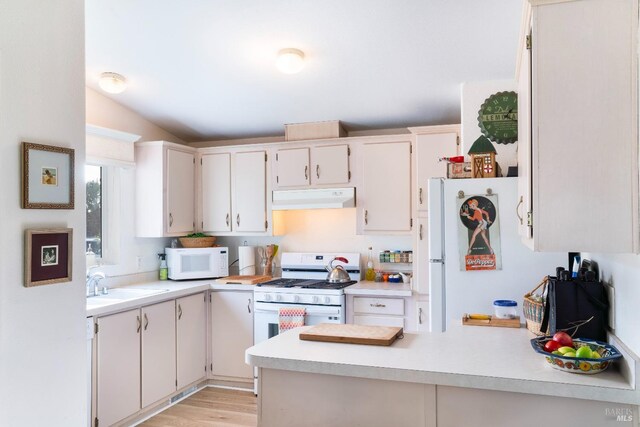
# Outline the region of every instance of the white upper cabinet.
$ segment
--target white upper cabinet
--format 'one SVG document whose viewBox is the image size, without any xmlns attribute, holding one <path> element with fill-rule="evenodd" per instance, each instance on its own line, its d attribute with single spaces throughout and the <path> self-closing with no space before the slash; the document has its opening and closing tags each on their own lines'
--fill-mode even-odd
<svg viewBox="0 0 640 427">
<path fill-rule="evenodd" d="M 409 129 L 414 133 L 415 163 L 415 169 L 414 192 L 413 197 L 415 206 L 417 211 L 427 211 L 427 192 L 428 188 L 427 183 L 430 178 L 441 177 L 447 177 L 447 162 L 438 160 L 444 157 L 453 157 L 459 155 L 460 151 L 459 144 L 459 125 L 451 125 L 447 126 L 435 126 L 414 128 Z"/>
<path fill-rule="evenodd" d="M 290 148 L 281 148 L 276 151 L 274 166 L 275 176 L 274 174 L 275 188 L 301 188 L 312 186 L 324 187 L 334 185 L 347 185 L 351 182 L 350 159 L 350 149 L 348 144 L 328 144 L 319 142 L 309 146 Z"/>
<path fill-rule="evenodd" d="M 267 185 L 266 181 L 267 175 L 267 154 L 265 150 L 252 151 L 235 153 L 234 160 L 234 190 L 232 198 L 234 230 L 240 232 L 267 232 L 267 195 L 266 191 Z"/>
<path fill-rule="evenodd" d="M 199 188 L 199 224 L 202 232 L 220 235 L 264 235 L 271 232 L 268 192 L 271 187 L 267 179 L 268 167 L 266 150 L 256 147 L 239 149 L 235 147 L 222 149 L 208 149 L 200 155 Z"/>
<path fill-rule="evenodd" d="M 350 150 L 348 144 L 342 144 L 338 145 L 329 145 L 313 147 L 311 151 L 311 180 L 313 184 L 322 185 L 341 185 L 348 184 L 351 178 L 351 174 L 349 166 Z"/>
<path fill-rule="evenodd" d="M 293 149 L 281 149 L 277 151 L 276 156 L 277 174 L 276 179 L 278 187 L 304 186 L 310 184 L 309 165 L 309 148 L 297 148 Z"/>
<path fill-rule="evenodd" d="M 528 73 L 527 51 L 523 42 L 519 75 L 521 92 L 519 119 L 523 121 L 519 129 L 520 144 L 527 145 L 521 152 L 520 190 L 524 202 L 517 208 L 524 225 L 529 218 L 530 231 L 522 233 L 530 246 L 538 251 L 638 252 L 638 157 L 637 58 L 638 8 L 637 0 L 582 0 L 547 4 L 542 1 L 533 1 L 531 27 L 531 74 Z M 531 116 L 523 118 L 531 102 Z M 523 36 L 527 34 L 530 23 L 525 22 Z M 529 84 L 531 88 L 531 99 L 527 96 Z"/>
<path fill-rule="evenodd" d="M 207 232 L 227 232 L 232 230 L 231 225 L 231 153 L 219 153 L 217 154 L 206 154 L 201 156 L 201 177 L 202 209 L 203 213 L 202 220 L 202 229 Z"/>
<path fill-rule="evenodd" d="M 195 227 L 195 149 L 189 147 L 162 141 L 135 143 L 136 167 L 136 196 L 135 201 L 136 237 L 160 237 L 179 236 L 193 232 Z"/>
<path fill-rule="evenodd" d="M 361 177 L 357 204 L 358 208 L 358 216 L 359 232 L 363 233 L 394 234 L 406 234 L 412 229 L 411 202 L 411 141 L 401 141 L 389 142 L 367 142 L 362 145 L 360 153 Z"/>
</svg>

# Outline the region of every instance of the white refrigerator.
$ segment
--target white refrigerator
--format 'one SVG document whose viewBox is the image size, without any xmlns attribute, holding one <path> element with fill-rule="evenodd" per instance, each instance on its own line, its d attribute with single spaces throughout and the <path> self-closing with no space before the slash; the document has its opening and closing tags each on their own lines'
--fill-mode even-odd
<svg viewBox="0 0 640 427">
<path fill-rule="evenodd" d="M 568 253 L 545 253 L 533 252 L 522 243 L 518 234 L 517 197 L 517 178 L 451 179 L 429 179 L 428 189 L 429 288 L 430 322 L 432 332 L 445 331 L 452 322 L 460 322 L 465 313 L 493 314 L 493 301 L 499 299 L 515 300 L 518 304 L 517 310 L 523 324 L 522 304 L 524 294 L 532 290 L 545 275 L 554 273 L 557 266 L 567 267 Z"/>
</svg>

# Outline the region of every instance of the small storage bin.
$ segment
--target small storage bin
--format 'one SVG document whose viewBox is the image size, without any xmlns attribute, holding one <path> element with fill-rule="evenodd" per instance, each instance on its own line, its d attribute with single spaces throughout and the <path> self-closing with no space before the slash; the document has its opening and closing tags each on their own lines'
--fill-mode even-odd
<svg viewBox="0 0 640 427">
<path fill-rule="evenodd" d="M 496 318 L 501 319 L 512 319 L 517 317 L 517 302 L 512 300 L 496 300 L 493 302 L 494 310 L 494 314 Z"/>
</svg>

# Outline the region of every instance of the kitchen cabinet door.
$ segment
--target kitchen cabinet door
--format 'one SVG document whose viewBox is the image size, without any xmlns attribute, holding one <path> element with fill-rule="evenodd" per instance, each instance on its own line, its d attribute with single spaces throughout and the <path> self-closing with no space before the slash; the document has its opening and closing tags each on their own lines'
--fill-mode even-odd
<svg viewBox="0 0 640 427">
<path fill-rule="evenodd" d="M 140 310 L 136 309 L 96 319 L 99 331 L 96 335 L 97 367 L 97 376 L 96 415 L 101 425 L 111 425 L 133 414 L 141 408 L 140 367 L 140 339 L 141 323 Z"/>
<path fill-rule="evenodd" d="M 411 143 L 407 141 L 400 141 L 396 142 L 370 143 L 363 144 L 361 152 L 362 188 L 358 202 L 363 232 L 409 232 L 412 226 L 411 211 Z"/>
<path fill-rule="evenodd" d="M 429 332 L 429 301 L 417 301 L 415 306 L 416 312 L 416 321 L 417 323 L 416 328 L 416 332 Z"/>
<path fill-rule="evenodd" d="M 238 232 L 264 232 L 267 228 L 266 200 L 267 196 L 266 187 L 266 151 L 257 151 L 239 152 L 234 155 L 234 174 L 233 213 L 233 229 Z"/>
<path fill-rule="evenodd" d="M 171 149 L 167 149 L 167 171 L 166 175 L 167 197 L 167 229 L 168 233 L 182 233 L 187 234 L 193 232 L 195 225 L 195 187 L 194 183 L 195 175 L 195 158 L 193 153 L 185 152 Z"/>
<path fill-rule="evenodd" d="M 416 228 L 414 244 L 413 263 L 413 270 L 414 274 L 413 279 L 413 289 L 420 294 L 429 294 L 429 257 L 428 234 L 428 218 L 424 216 L 418 216 L 416 223 Z"/>
<path fill-rule="evenodd" d="M 285 187 L 306 186 L 310 184 L 309 153 L 309 148 L 297 148 L 293 149 L 281 149 L 276 152 L 276 169 L 277 167 L 276 184 L 279 187 Z"/>
<path fill-rule="evenodd" d="M 204 232 L 220 232 L 231 231 L 231 153 L 221 153 L 217 154 L 207 154 L 202 156 L 201 161 L 202 221 L 202 228 Z"/>
<path fill-rule="evenodd" d="M 135 175 L 135 237 L 165 237 L 180 236 L 192 232 L 195 227 L 195 149 L 186 146 L 163 141 L 147 141 L 135 143 L 135 156 L 136 160 Z"/>
<path fill-rule="evenodd" d="M 349 164 L 350 156 L 350 149 L 348 145 L 343 144 L 341 145 L 332 145 L 312 147 L 311 156 L 311 180 L 314 185 L 328 185 L 349 184 L 351 176 Z"/>
<path fill-rule="evenodd" d="M 527 170 L 526 152 L 521 189 L 523 204 L 517 207 L 524 224 L 529 221 L 530 230 L 523 232 L 526 241 L 535 251 L 552 252 L 568 251 L 633 253 L 639 251 L 638 184 L 638 0 L 593 0 L 538 4 L 532 7 L 531 68 L 531 123 L 527 117 L 519 129 L 521 141 L 527 141 L 531 131 L 531 167 Z M 519 73 L 526 97 L 526 63 Z M 525 199 L 529 178 L 531 182 L 531 197 Z M 574 28 L 587 28 L 589 31 L 575 31 Z M 528 53 L 523 49 L 524 62 Z M 517 114 L 522 121 L 523 112 Z"/>
<path fill-rule="evenodd" d="M 518 232 L 523 242 L 531 248 L 533 244 L 532 228 L 529 226 L 528 213 L 532 212 L 531 197 L 532 180 L 531 133 L 532 129 L 531 118 L 532 111 L 531 100 L 531 50 L 526 48 L 527 39 L 531 38 L 531 26 L 529 21 L 524 30 L 526 35 L 522 41 L 524 44 L 519 68 L 518 91 L 518 203 L 515 211 L 518 218 Z"/>
<path fill-rule="evenodd" d="M 458 132 L 447 132 L 444 133 L 417 134 L 415 139 L 416 163 L 416 177 L 414 198 L 416 207 L 418 211 L 427 211 L 427 192 L 428 188 L 427 183 L 430 178 L 447 176 L 447 162 L 440 162 L 439 159 L 443 157 L 451 157 L 459 155 Z"/>
<path fill-rule="evenodd" d="M 143 408 L 167 396 L 176 391 L 176 339 L 175 300 L 143 307 L 141 311 L 142 317 L 141 358 L 142 380 L 142 404 Z"/>
<path fill-rule="evenodd" d="M 212 291 L 211 296 L 211 336 L 212 376 L 222 377 L 248 381 L 253 381 L 253 372 L 252 367 L 246 364 L 244 356 L 245 350 L 253 345 L 253 293 L 244 291 Z"/>
<path fill-rule="evenodd" d="M 206 375 L 206 302 L 204 293 L 200 293 L 175 300 L 176 313 L 175 322 L 176 326 L 177 356 L 177 387 L 180 389 L 205 377 Z"/>
</svg>

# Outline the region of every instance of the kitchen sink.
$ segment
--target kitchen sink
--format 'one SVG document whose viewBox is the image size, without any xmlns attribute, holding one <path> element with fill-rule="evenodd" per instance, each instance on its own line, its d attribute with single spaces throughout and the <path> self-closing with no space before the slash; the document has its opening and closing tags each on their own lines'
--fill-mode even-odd
<svg viewBox="0 0 640 427">
<path fill-rule="evenodd" d="M 108 294 L 102 294 L 95 296 L 91 296 L 87 297 L 87 304 L 94 305 L 102 305 L 119 302 L 126 300 L 135 299 L 167 292 L 170 290 L 166 289 L 155 289 L 133 288 L 115 288 L 109 290 Z"/>
</svg>

